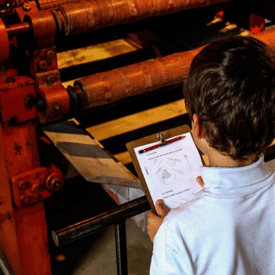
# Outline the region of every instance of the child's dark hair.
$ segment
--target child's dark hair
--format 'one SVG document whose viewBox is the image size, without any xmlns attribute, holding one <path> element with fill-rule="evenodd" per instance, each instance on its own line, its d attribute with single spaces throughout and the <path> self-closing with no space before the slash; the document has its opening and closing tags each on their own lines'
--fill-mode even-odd
<svg viewBox="0 0 275 275">
<path fill-rule="evenodd" d="M 210 146 L 227 155 L 234 159 L 242 159 L 255 154 L 259 156 L 274 139 L 275 99 L 275 67 L 269 50 L 263 42 L 251 37 L 236 36 L 230 38 L 218 40 L 213 42 L 204 48 L 194 59 L 192 63 L 184 85 L 184 92 L 187 110 L 192 119 L 193 113 L 197 113 L 201 123 L 205 127 L 206 131 L 207 140 Z"/>
</svg>

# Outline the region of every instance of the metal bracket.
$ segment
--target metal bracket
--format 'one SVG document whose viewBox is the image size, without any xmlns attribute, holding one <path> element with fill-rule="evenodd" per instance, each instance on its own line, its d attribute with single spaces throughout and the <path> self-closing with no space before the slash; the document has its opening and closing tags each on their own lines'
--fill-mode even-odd
<svg viewBox="0 0 275 275">
<path fill-rule="evenodd" d="M 11 178 L 14 200 L 17 207 L 26 206 L 35 204 L 41 201 L 46 198 L 51 196 L 52 192 L 58 190 L 62 188 L 64 184 L 64 177 L 62 173 L 56 166 L 52 165 L 50 168 L 42 167 L 20 174 L 16 175 Z"/>
</svg>

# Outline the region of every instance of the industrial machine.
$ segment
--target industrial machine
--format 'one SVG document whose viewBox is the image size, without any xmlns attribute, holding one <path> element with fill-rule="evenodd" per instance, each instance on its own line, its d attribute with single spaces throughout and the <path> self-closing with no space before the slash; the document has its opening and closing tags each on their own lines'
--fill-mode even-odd
<svg viewBox="0 0 275 275">
<path fill-rule="evenodd" d="M 0 245 L 15 275 L 48 275 L 52 274 L 48 244 L 49 235 L 47 229 L 44 201 L 63 188 L 66 183 L 64 176 L 67 162 L 55 155 L 46 160 L 45 153 L 49 141 L 40 128 L 83 114 L 87 114 L 87 110 L 112 103 L 122 99 L 148 93 L 161 88 L 181 84 L 192 60 L 201 48 L 168 54 L 164 54 L 160 48 L 154 48 L 157 58 L 122 67 L 118 65 L 116 69 L 81 77 L 72 85 L 65 87 L 61 82 L 60 69 L 58 65 L 57 49 L 56 42 L 66 37 L 82 34 L 90 35 L 98 30 L 112 26 L 125 25 L 154 17 L 164 16 L 185 10 L 200 9 L 213 6 L 213 15 L 221 16 L 227 12 L 231 14 L 240 6 L 239 12 L 247 10 L 247 17 L 238 16 L 238 22 L 244 21 L 249 30 L 273 49 L 275 48 L 275 32 L 272 28 L 265 31 L 265 18 L 272 20 L 272 1 L 257 1 L 207 0 L 171 0 L 167 1 L 145 0 L 88 0 L 84 1 L 64 0 L 38 0 L 34 1 L 16 0 L 2 0 L 0 4 L 0 112 L 1 116 L 0 139 Z M 124 219 L 150 209 L 145 197 L 124 205 L 107 215 L 98 217 L 96 223 L 105 226 L 114 223 L 118 224 L 118 240 L 123 228 L 121 223 Z M 93 232 L 94 219 L 92 218 L 79 226 L 61 230 L 55 234 L 56 242 L 81 237 L 81 230 L 86 232 L 83 236 Z M 148 45 L 152 41 L 143 35 L 133 42 Z M 120 266 L 120 274 L 125 274 Z"/>
</svg>

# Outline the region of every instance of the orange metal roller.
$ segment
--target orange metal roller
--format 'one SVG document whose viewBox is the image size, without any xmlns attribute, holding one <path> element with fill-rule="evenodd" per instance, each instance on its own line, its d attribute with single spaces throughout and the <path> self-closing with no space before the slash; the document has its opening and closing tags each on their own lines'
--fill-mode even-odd
<svg viewBox="0 0 275 275">
<path fill-rule="evenodd" d="M 203 47 L 197 49 L 185 52 L 177 53 L 161 58 L 147 61 L 109 71 L 96 74 L 79 79 L 75 84 L 75 88 L 76 94 L 81 95 L 78 88 L 81 88 L 82 92 L 83 108 L 86 109 L 110 103 L 118 100 L 124 98 L 142 94 L 155 90 L 159 88 L 182 83 L 184 78 L 188 71 L 191 63 L 194 57 Z M 257 35 L 252 35 L 256 38 L 267 44 L 273 50 L 275 50 L 275 29 L 269 29 Z"/>
<path fill-rule="evenodd" d="M 124 98 L 146 93 L 155 90 L 159 88 L 176 84 L 182 83 L 185 75 L 188 71 L 190 65 L 195 55 L 202 49 L 200 48 L 186 52 L 173 54 L 162 58 L 146 61 L 110 71 L 100 73 L 79 79 L 75 84 L 81 87 L 85 95 L 83 104 L 85 109 L 91 108 L 97 106 L 107 104 L 118 100 Z"/>
<path fill-rule="evenodd" d="M 152 17 L 170 14 L 184 10 L 200 8 L 224 2 L 231 2 L 235 0 L 157 0 L 108 0 L 88 0 L 86 1 L 81 1 L 73 2 L 60 6 L 58 12 L 54 12 L 56 20 L 59 24 L 59 29 L 67 35 L 88 32 L 96 29 L 113 25 L 124 24 Z"/>
</svg>

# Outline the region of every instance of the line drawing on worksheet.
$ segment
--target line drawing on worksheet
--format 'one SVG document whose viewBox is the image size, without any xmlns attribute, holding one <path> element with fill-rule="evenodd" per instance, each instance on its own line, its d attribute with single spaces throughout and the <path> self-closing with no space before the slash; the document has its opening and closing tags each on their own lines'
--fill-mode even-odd
<svg viewBox="0 0 275 275">
<path fill-rule="evenodd" d="M 188 177 L 192 177 L 193 169 L 191 164 L 195 164 L 197 160 L 195 158 L 194 154 L 187 151 L 187 147 L 182 144 L 174 144 L 178 147 L 162 148 L 165 150 L 161 155 L 156 155 L 155 156 L 153 152 L 153 158 L 148 157 L 146 160 L 146 166 L 148 175 L 150 173 L 152 178 L 158 182 L 163 185 L 171 185 L 176 184 L 179 182 L 183 182 Z M 182 145 L 182 147 L 178 146 Z M 166 150 L 169 149 L 169 151 Z M 147 155 L 150 156 L 150 154 Z"/>
<path fill-rule="evenodd" d="M 152 165 L 152 169 L 155 169 L 155 173 L 158 178 L 159 176 L 160 182 L 161 182 L 166 185 L 175 183 L 177 180 L 181 180 L 184 175 L 184 170 L 187 170 L 184 168 L 189 168 L 188 172 L 193 169 L 192 168 L 190 162 L 186 154 L 183 154 L 183 159 L 179 157 L 175 156 L 166 158 L 158 160 L 157 158 Z"/>
<path fill-rule="evenodd" d="M 190 133 L 186 133 L 183 138 L 177 141 L 147 152 L 144 154 L 138 154 L 139 150 L 146 148 L 146 145 L 136 148 L 135 148 L 138 160 L 152 198 L 154 202 L 158 199 L 164 199 L 165 203 L 170 207 L 173 208 L 188 201 L 192 200 L 194 196 L 201 188 L 195 181 L 196 177 L 200 175 L 200 167 L 202 166 L 202 162 L 200 156 Z M 156 143 L 152 143 L 150 146 L 154 145 Z"/>
</svg>

